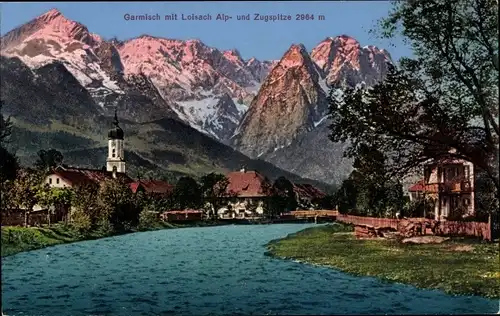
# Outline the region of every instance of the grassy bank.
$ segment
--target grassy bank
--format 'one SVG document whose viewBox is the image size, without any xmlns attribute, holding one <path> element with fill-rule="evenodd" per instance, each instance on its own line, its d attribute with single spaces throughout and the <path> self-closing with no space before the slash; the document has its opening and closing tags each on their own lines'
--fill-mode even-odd
<svg viewBox="0 0 500 316">
<path fill-rule="evenodd" d="M 270 242 L 268 247 L 270 255 L 287 259 L 294 259 L 304 262 L 332 267 L 354 275 L 377 277 L 385 281 L 409 284 L 422 288 L 439 289 L 451 294 L 477 295 L 492 298 L 500 298 L 500 280 L 499 245 L 461 239 L 453 239 L 440 244 L 421 244 L 417 245 L 403 244 L 388 240 L 355 240 L 351 227 L 339 224 L 311 228 L 291 235 L 283 239 Z"/>
<path fill-rule="evenodd" d="M 96 232 L 91 232 L 90 234 L 83 236 L 77 233 L 71 226 L 59 224 L 55 224 L 50 227 L 31 227 L 29 228 L 10 226 L 1 227 L 1 258 L 18 253 L 47 247 L 62 244 L 86 240 L 98 239 L 111 236 Z M 218 222 L 200 222 L 178 223 L 173 223 L 158 222 L 144 231 L 190 227 L 198 227 L 215 226 L 223 224 Z M 132 233 L 137 231 L 131 231 L 126 233 Z"/>
</svg>

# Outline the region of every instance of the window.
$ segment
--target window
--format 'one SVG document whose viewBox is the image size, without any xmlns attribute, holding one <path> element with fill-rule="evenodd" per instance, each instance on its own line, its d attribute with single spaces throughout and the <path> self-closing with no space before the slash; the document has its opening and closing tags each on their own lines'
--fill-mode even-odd
<svg viewBox="0 0 500 316">
<path fill-rule="evenodd" d="M 56 181 L 57 184 L 59 184 L 59 178 L 57 178 Z"/>
<path fill-rule="evenodd" d="M 114 159 L 115 155 L 116 150 L 114 148 L 112 151 L 112 156 Z"/>
<path fill-rule="evenodd" d="M 466 198 L 464 201 L 464 204 L 468 206 L 469 204 L 470 206 L 470 199 Z"/>
<path fill-rule="evenodd" d="M 52 178 L 49 178 L 49 184 L 52 184 Z"/>
</svg>

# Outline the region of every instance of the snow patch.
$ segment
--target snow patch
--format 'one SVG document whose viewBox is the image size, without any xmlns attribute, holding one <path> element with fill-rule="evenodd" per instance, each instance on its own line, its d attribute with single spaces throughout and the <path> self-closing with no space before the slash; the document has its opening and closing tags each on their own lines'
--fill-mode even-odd
<svg viewBox="0 0 500 316">
<path fill-rule="evenodd" d="M 320 121 L 314 122 L 314 127 L 317 127 L 318 126 L 329 117 L 329 115 L 327 115 L 323 117 L 319 120 Z"/>
</svg>

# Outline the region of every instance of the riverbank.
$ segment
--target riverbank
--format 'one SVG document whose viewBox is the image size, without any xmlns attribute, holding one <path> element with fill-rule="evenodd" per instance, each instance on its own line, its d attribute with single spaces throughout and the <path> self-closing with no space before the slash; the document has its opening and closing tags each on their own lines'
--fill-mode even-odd
<svg viewBox="0 0 500 316">
<path fill-rule="evenodd" d="M 56 245 L 88 240 L 92 240 L 102 238 L 131 233 L 138 232 L 138 230 L 134 230 L 110 235 L 97 232 L 92 232 L 87 235 L 83 236 L 79 234 L 69 225 L 55 224 L 50 227 L 29 227 L 5 226 L 1 227 L 1 258 L 19 253 L 48 247 Z M 190 227 L 201 227 L 225 225 L 228 223 L 213 221 L 205 221 L 201 222 L 172 223 L 162 222 L 156 222 L 153 226 L 140 231 L 149 231 L 165 229 L 172 229 Z"/>
<path fill-rule="evenodd" d="M 492 298 L 500 298 L 500 290 L 498 286 L 500 279 L 498 255 L 499 247 L 498 243 L 486 243 L 473 240 L 457 239 L 452 239 L 441 244 L 420 244 L 416 245 L 404 244 L 389 240 L 358 240 L 354 237 L 351 226 L 336 224 L 310 228 L 288 236 L 279 240 L 271 241 L 268 245 L 268 255 L 285 259 L 291 259 L 307 263 L 328 266 L 355 275 L 376 277 L 389 282 L 396 282 L 408 284 L 421 288 L 435 289 L 442 290 L 450 294 L 474 295 Z"/>
</svg>

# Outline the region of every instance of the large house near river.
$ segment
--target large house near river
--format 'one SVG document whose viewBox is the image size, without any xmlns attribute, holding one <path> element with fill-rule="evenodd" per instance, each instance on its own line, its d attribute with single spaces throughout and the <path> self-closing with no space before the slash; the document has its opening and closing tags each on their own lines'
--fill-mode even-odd
<svg viewBox="0 0 500 316">
<path fill-rule="evenodd" d="M 424 178 L 409 188 L 409 192 L 410 200 L 424 199 L 429 198 L 434 201 L 434 219 L 442 221 L 447 219 L 451 216 L 456 217 L 465 217 L 475 214 L 475 206 L 474 202 L 475 194 L 475 184 L 474 165 L 470 162 L 460 159 L 447 159 L 440 161 L 430 161 L 424 165 Z"/>
<path fill-rule="evenodd" d="M 218 216 L 224 218 L 238 218 L 259 217 L 264 213 L 265 203 L 274 193 L 273 185 L 270 180 L 258 172 L 242 168 L 241 170 L 228 173 L 226 177 L 228 181 L 226 192 L 229 201 L 227 206 L 221 207 L 217 212 Z M 311 205 L 314 200 L 325 197 L 325 194 L 320 190 L 309 184 L 300 184 L 292 183 L 295 196 L 300 206 Z"/>
<path fill-rule="evenodd" d="M 228 185 L 226 189 L 226 193 L 230 198 L 227 206 L 220 208 L 217 212 L 218 216 L 225 218 L 241 218 L 259 216 L 264 213 L 264 207 L 265 199 L 270 197 L 271 195 L 270 189 L 272 185 L 268 179 L 256 171 L 250 171 L 243 168 L 239 171 L 231 172 L 226 175 L 228 181 Z"/>
</svg>

